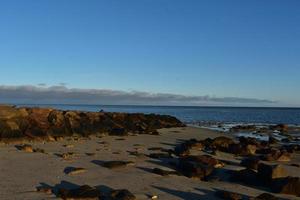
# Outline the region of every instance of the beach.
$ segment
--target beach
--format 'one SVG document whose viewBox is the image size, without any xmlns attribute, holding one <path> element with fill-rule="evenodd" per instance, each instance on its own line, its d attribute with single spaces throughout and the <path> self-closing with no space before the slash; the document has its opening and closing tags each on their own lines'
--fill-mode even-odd
<svg viewBox="0 0 300 200">
<path fill-rule="evenodd" d="M 194 138 L 201 140 L 208 138 L 214 138 L 225 134 L 215 131 L 190 127 L 162 129 L 158 130 L 160 134 L 156 135 L 136 134 L 122 137 L 118 136 L 107 136 L 101 137 L 91 136 L 87 138 L 82 137 L 78 138 L 67 137 L 55 142 L 28 142 L 32 147 L 45 150 L 42 152 L 31 153 L 19 150 L 14 146 L 17 144 L 0 144 L 0 158 L 1 162 L 0 169 L 0 199 L 6 200 L 21 199 L 25 200 L 58 199 L 54 194 L 48 194 L 44 192 L 37 192 L 37 187 L 49 187 L 53 189 L 62 188 L 75 188 L 81 185 L 89 185 L 95 187 L 105 194 L 112 189 L 127 189 L 135 195 L 137 199 L 155 199 L 172 200 L 217 199 L 216 192 L 222 190 L 234 192 L 250 197 L 254 197 L 262 193 L 269 192 L 258 187 L 251 187 L 238 183 L 227 181 L 228 175 L 227 170 L 238 170 L 243 168 L 239 166 L 240 158 L 231 154 L 219 152 L 214 157 L 225 162 L 225 167 L 220 170 L 222 180 L 201 181 L 197 179 L 174 175 L 168 176 L 162 176 L 152 173 L 152 168 L 158 168 L 168 170 L 174 170 L 174 166 L 171 165 L 172 158 L 160 159 L 150 158 L 146 155 L 160 151 L 158 147 L 165 149 L 173 149 L 177 144 L 189 139 Z M 291 163 L 300 163 L 299 154 L 293 154 L 292 162 L 285 162 L 284 166 L 287 170 L 290 176 L 300 177 L 300 171 L 298 167 L 290 166 Z M 100 166 L 102 162 L 113 160 L 124 161 L 132 161 L 130 165 L 114 169 L 110 169 Z M 72 167 L 77 168 L 84 168 L 84 172 L 71 175 L 67 173 L 67 169 Z M 300 199 L 290 195 L 275 195 L 287 199 Z M 65 160 L 60 155 L 68 152 L 72 152 L 71 156 Z M 206 154 L 202 151 L 196 151 L 195 154 Z M 227 133 L 226 137 L 231 137 Z"/>
</svg>

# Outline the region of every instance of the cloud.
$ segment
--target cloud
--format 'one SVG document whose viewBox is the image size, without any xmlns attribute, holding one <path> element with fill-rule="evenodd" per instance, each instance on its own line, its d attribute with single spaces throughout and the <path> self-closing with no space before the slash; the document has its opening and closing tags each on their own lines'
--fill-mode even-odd
<svg viewBox="0 0 300 200">
<path fill-rule="evenodd" d="M 129 105 L 230 105 L 259 106 L 272 104 L 277 102 L 269 100 L 250 98 L 226 97 L 212 97 L 207 95 L 203 96 L 189 96 L 176 94 L 160 93 L 152 93 L 137 91 L 123 91 L 104 89 L 90 89 L 68 88 L 65 84 L 61 84 L 54 86 L 39 85 L 38 86 L 30 85 L 10 86 L 4 85 L 0 85 L 0 102 L 4 103 L 23 104 L 91 104 L 122 105 L 120 104 Z"/>
</svg>

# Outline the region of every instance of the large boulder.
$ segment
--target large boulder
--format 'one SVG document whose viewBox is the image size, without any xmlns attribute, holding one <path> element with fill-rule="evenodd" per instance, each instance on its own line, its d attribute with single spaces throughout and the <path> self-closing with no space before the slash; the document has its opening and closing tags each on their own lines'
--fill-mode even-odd
<svg viewBox="0 0 300 200">
<path fill-rule="evenodd" d="M 288 174 L 287 173 L 285 169 L 280 165 L 271 165 L 263 163 L 260 163 L 258 166 L 258 174 L 261 179 L 262 180 L 267 183 L 269 183 L 274 179 L 278 178 L 287 177 Z"/>
<path fill-rule="evenodd" d="M 214 172 L 214 167 L 212 166 L 197 162 L 189 160 L 190 159 L 180 158 L 179 160 L 178 167 L 179 171 L 184 175 L 190 178 L 199 178 L 200 180 L 204 180 L 210 175 Z"/>
<path fill-rule="evenodd" d="M 211 148 L 216 149 L 222 151 L 228 151 L 229 146 L 235 143 L 234 140 L 228 137 L 221 136 L 216 138 L 211 142 Z"/>
<path fill-rule="evenodd" d="M 273 180 L 272 184 L 272 188 L 273 192 L 284 194 L 288 194 L 295 195 L 300 197 L 300 178 L 298 177 L 286 177 L 284 178 L 280 178 Z"/>
<path fill-rule="evenodd" d="M 243 159 L 241 162 L 241 166 L 243 166 L 247 168 L 248 169 L 257 170 L 258 168 L 259 162 L 260 164 L 260 159 L 258 157 L 254 156 L 250 157 L 248 157 Z"/>
<path fill-rule="evenodd" d="M 255 186 L 260 185 L 260 180 L 259 180 L 257 172 L 253 171 L 255 170 L 248 169 L 245 169 L 241 170 L 233 172 L 231 179 L 234 181 L 241 182 L 248 185 L 253 185 Z"/>
</svg>

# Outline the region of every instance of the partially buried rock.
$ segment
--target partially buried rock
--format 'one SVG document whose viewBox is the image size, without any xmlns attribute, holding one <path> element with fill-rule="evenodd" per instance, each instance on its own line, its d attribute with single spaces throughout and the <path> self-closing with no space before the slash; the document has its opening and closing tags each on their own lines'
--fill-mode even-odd
<svg viewBox="0 0 300 200">
<path fill-rule="evenodd" d="M 110 193 L 110 199 L 113 200 L 136 200 L 136 197 L 129 191 L 125 189 L 121 190 L 115 190 Z"/>
<path fill-rule="evenodd" d="M 37 187 L 36 190 L 37 192 L 44 193 L 49 195 L 53 193 L 51 192 L 53 192 L 51 187 L 47 187 L 41 186 L 42 187 Z"/>
<path fill-rule="evenodd" d="M 135 164 L 134 163 L 130 161 L 106 161 L 108 162 L 104 162 L 100 165 L 106 168 L 112 169 L 125 167 L 131 165 Z"/>
<path fill-rule="evenodd" d="M 69 168 L 68 168 L 64 171 L 66 171 L 66 174 L 71 175 L 75 175 L 83 173 L 87 171 L 85 168 L 75 168 L 71 167 Z"/>
<path fill-rule="evenodd" d="M 216 196 L 222 199 L 227 200 L 242 200 L 243 198 L 243 196 L 239 194 L 233 192 L 225 191 L 218 191 L 217 193 L 216 191 Z"/>
<path fill-rule="evenodd" d="M 264 193 L 254 198 L 250 198 L 250 200 L 279 200 L 279 198 L 278 198 L 273 195 L 266 193 Z"/>
<path fill-rule="evenodd" d="M 58 196 L 63 199 L 66 200 L 96 200 L 100 199 L 101 193 L 95 188 L 87 185 L 83 185 L 75 189 L 67 190 L 69 189 L 60 189 L 58 192 Z"/>
<path fill-rule="evenodd" d="M 19 145 L 15 147 L 18 149 L 18 150 L 30 153 L 33 153 L 34 151 L 33 147 L 31 145 L 25 144 L 23 145 Z"/>
<path fill-rule="evenodd" d="M 66 152 L 68 153 L 59 154 L 59 156 L 63 158 L 65 160 L 70 160 L 74 155 L 74 153 L 72 152 Z"/>
<path fill-rule="evenodd" d="M 299 197 L 300 197 L 300 178 L 298 177 L 287 177 L 283 178 L 280 178 L 273 180 L 272 185 L 272 191 L 277 193 L 286 194 L 295 195 Z"/>
<path fill-rule="evenodd" d="M 168 158 L 172 158 L 172 156 L 168 153 L 152 153 L 147 156 L 154 159 Z"/>
<path fill-rule="evenodd" d="M 209 155 L 201 155 L 197 156 L 189 156 L 183 157 L 181 158 L 187 161 L 190 161 L 198 163 L 204 165 L 216 168 L 220 168 L 224 167 L 224 163 L 216 159 Z"/>
<path fill-rule="evenodd" d="M 155 168 L 151 171 L 154 173 L 162 176 L 177 175 L 181 175 L 179 172 L 175 171 L 169 171 L 157 168 Z"/>
</svg>

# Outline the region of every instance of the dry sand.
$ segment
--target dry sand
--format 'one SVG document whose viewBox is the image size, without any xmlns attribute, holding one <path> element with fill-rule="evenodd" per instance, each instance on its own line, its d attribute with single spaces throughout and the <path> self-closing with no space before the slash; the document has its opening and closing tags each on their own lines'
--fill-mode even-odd
<svg viewBox="0 0 300 200">
<path fill-rule="evenodd" d="M 177 200 L 181 199 L 188 200 L 211 199 L 217 199 L 214 194 L 217 190 L 226 190 L 235 192 L 249 196 L 256 196 L 266 191 L 245 186 L 235 183 L 231 183 L 227 181 L 205 182 L 181 176 L 175 176 L 163 177 L 149 172 L 152 168 L 172 169 L 164 161 L 153 159 L 143 156 L 137 157 L 129 154 L 128 151 L 133 151 L 138 150 L 139 153 L 149 154 L 156 151 L 149 151 L 148 148 L 153 147 L 160 147 L 173 149 L 175 144 L 185 139 L 195 138 L 200 139 L 211 138 L 222 135 L 221 133 L 203 129 L 189 127 L 185 128 L 177 128 L 160 130 L 161 136 L 143 135 L 125 137 L 123 141 L 120 137 L 106 136 L 102 138 L 92 137 L 91 139 L 87 139 L 76 141 L 72 141 L 65 139 L 59 142 L 42 143 L 36 142 L 31 145 L 45 150 L 47 154 L 39 153 L 28 153 L 17 150 L 13 144 L 6 145 L 1 143 L 0 148 L 0 200 L 26 200 L 59 199 L 52 195 L 35 192 L 36 187 L 46 185 L 53 187 L 62 186 L 71 188 L 75 185 L 82 185 L 86 184 L 97 187 L 104 191 L 108 191 L 110 188 L 117 189 L 127 189 L 136 195 L 138 199 L 149 199 L 149 196 L 158 196 L 158 199 L 167 200 Z M 113 160 L 120 160 L 133 161 L 135 165 L 117 169 L 108 169 L 98 165 L 103 161 L 110 161 Z M 223 170 L 225 178 L 226 176 L 226 170 L 239 169 L 239 160 L 231 155 L 223 153 L 216 157 L 223 160 L 230 161 L 231 165 L 227 165 Z M 65 170 L 69 167 L 84 168 L 88 171 L 72 175 L 66 175 Z M 290 167 L 287 163 L 286 167 L 291 176 L 300 176 L 300 170 L 296 167 Z M 69 160 L 64 160 L 56 154 L 73 152 L 76 154 Z M 293 163 L 299 163 L 299 155 L 294 155 Z M 289 199 L 300 199 L 293 196 L 283 195 L 280 196 Z M 95 153 L 95 155 L 88 155 L 85 153 Z"/>
</svg>

